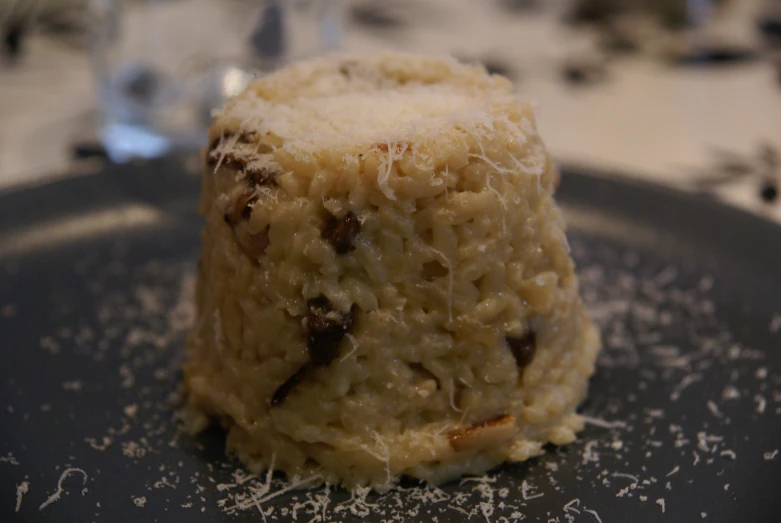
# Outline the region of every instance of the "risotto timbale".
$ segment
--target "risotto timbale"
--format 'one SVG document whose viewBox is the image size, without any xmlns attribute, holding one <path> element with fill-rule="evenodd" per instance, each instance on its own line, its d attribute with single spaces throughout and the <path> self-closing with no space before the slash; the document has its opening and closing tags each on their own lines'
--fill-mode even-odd
<svg viewBox="0 0 781 523">
<path fill-rule="evenodd" d="M 558 174 L 537 132 L 532 107 L 518 99 L 506 79 L 447 58 L 384 54 L 371 56 L 329 57 L 301 63 L 256 81 L 215 115 L 205 161 L 200 209 L 206 220 L 196 291 L 197 318 L 189 339 L 184 373 L 193 430 L 215 419 L 228 430 L 227 448 L 255 471 L 272 467 L 291 475 L 318 476 L 325 482 L 385 489 L 403 474 L 437 483 L 468 473 L 481 473 L 503 462 L 524 460 L 541 453 L 544 443 L 567 444 L 583 424 L 575 409 L 584 398 L 600 345 L 598 334 L 584 311 L 560 213 L 553 199 Z"/>
</svg>

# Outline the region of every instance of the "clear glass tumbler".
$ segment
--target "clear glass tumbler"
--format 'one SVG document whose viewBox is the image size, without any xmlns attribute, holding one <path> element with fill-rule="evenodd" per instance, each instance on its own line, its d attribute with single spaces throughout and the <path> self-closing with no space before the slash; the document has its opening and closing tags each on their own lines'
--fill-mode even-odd
<svg viewBox="0 0 781 523">
<path fill-rule="evenodd" d="M 133 157 L 156 157 L 176 149 L 193 149 L 203 145 L 212 110 L 228 98 L 240 92 L 249 80 L 289 62 L 339 49 L 342 38 L 342 0 L 89 0 L 90 16 L 89 35 L 91 58 L 98 85 L 101 114 L 101 138 L 112 160 L 121 162 Z"/>
</svg>

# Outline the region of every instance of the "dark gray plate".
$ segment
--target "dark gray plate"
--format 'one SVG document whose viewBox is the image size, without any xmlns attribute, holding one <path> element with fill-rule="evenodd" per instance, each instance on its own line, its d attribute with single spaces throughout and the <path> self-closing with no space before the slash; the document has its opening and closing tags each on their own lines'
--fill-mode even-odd
<svg viewBox="0 0 781 523">
<path fill-rule="evenodd" d="M 114 167 L 102 173 L 0 195 L 0 521 L 390 521 L 747 521 L 780 521 L 781 495 L 781 228 L 713 202 L 659 188 L 567 171 L 559 198 L 570 221 L 572 250 L 578 261 L 584 297 L 603 331 L 606 346 L 583 411 L 593 418 L 578 442 L 522 464 L 502 467 L 483 478 L 465 480 L 434 489 L 411 484 L 384 496 L 350 496 L 337 489 L 279 493 L 280 479 L 247 478 L 223 456 L 224 436 L 216 429 L 196 439 L 176 434 L 170 399 L 180 380 L 176 362 L 191 313 L 189 297 L 201 223 L 194 212 L 199 189 L 198 176 L 186 173 L 175 159 L 139 166 Z"/>
</svg>

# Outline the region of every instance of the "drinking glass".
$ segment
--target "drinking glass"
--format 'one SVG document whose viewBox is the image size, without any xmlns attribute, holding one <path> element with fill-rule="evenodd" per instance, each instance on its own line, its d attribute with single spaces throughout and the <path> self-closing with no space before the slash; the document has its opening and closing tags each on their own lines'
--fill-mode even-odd
<svg viewBox="0 0 781 523">
<path fill-rule="evenodd" d="M 88 25 L 91 60 L 98 87 L 101 118 L 101 139 L 112 160 L 121 162 L 133 157 L 156 157 L 175 149 L 192 149 L 203 145 L 213 109 L 222 105 L 227 98 L 238 94 L 253 77 L 264 74 L 288 62 L 339 49 L 342 38 L 342 1 L 336 0 L 88 0 L 90 21 Z"/>
</svg>

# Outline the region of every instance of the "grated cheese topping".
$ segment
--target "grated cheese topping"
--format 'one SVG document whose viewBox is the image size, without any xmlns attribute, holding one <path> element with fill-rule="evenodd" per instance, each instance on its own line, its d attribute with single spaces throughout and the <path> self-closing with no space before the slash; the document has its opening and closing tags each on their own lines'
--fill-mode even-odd
<svg viewBox="0 0 781 523">
<path fill-rule="evenodd" d="M 379 147 L 391 157 L 394 146 L 424 135 L 435 136 L 456 128 L 472 133 L 484 126 L 486 133 L 503 114 L 502 107 L 508 104 L 518 105 L 519 101 L 512 92 L 510 81 L 498 76 L 487 76 L 482 68 L 463 64 L 450 57 L 427 57 L 405 54 L 388 53 L 375 56 L 339 55 L 303 62 L 281 72 L 255 81 L 240 95 L 215 112 L 215 123 L 210 132 L 210 140 L 220 139 L 227 132 L 257 133 L 248 139 L 281 150 L 310 153 L 347 146 Z M 235 139 L 227 142 L 226 153 L 254 156 L 262 149 L 241 147 Z"/>
<path fill-rule="evenodd" d="M 371 92 L 352 92 L 319 98 L 301 98 L 290 104 L 267 101 L 258 97 L 251 92 L 237 101 L 229 110 L 227 116 L 242 115 L 245 130 L 269 131 L 299 147 L 319 149 L 358 143 L 369 144 L 382 143 L 388 140 L 395 142 L 410 138 L 415 134 L 428 133 L 446 126 L 451 127 L 460 121 L 474 118 L 474 114 L 484 110 L 485 96 L 477 98 L 466 92 L 457 92 L 452 85 L 443 84 L 427 86 L 416 85 L 394 89 L 381 89 Z"/>
</svg>

